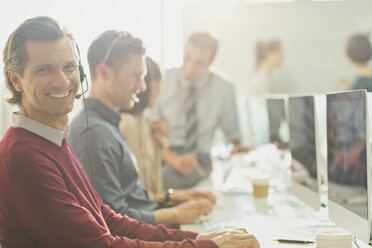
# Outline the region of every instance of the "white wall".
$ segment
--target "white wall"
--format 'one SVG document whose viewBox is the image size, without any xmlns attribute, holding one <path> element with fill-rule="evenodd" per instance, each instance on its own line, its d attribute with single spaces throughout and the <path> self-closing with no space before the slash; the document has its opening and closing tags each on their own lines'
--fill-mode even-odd
<svg viewBox="0 0 372 248">
<path fill-rule="evenodd" d="M 341 2 L 311 2 L 307 0 L 297 0 L 291 3 L 251 4 L 240 4 L 236 3 L 226 4 L 184 5 L 184 34 L 185 38 L 194 30 L 204 26 L 218 34 L 220 41 L 220 48 L 215 65 L 231 75 L 234 79 L 238 89 L 244 89 L 254 70 L 254 44 L 257 39 L 266 38 L 278 38 L 283 42 L 285 56 L 283 67 L 275 74 L 282 79 L 279 83 L 282 92 L 314 92 L 318 93 L 342 89 L 341 79 L 345 77 L 352 78 L 353 70 L 344 53 L 346 40 L 351 34 L 360 31 L 372 31 L 372 0 L 356 0 Z"/>
</svg>

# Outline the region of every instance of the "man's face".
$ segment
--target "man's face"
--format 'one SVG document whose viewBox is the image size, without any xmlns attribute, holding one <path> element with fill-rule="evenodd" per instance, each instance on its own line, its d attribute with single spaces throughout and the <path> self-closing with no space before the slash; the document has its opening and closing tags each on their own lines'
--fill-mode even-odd
<svg viewBox="0 0 372 248">
<path fill-rule="evenodd" d="M 73 107 L 74 98 L 79 88 L 79 73 L 76 59 L 71 41 L 66 37 L 56 41 L 28 41 L 26 44 L 26 50 L 29 58 L 25 65 L 23 77 L 17 74 L 13 83 L 16 89 L 21 92 L 23 113 L 27 116 L 38 121 L 48 123 L 60 117 L 66 117 Z"/>
<path fill-rule="evenodd" d="M 283 58 L 283 53 L 281 48 L 280 48 L 275 51 L 273 51 L 270 55 L 273 67 L 275 68 L 280 66 L 282 64 Z"/>
<path fill-rule="evenodd" d="M 207 71 L 212 62 L 212 52 L 208 50 L 204 50 L 198 47 L 197 47 L 190 43 L 186 47 L 182 71 L 183 69 L 183 75 L 185 80 L 192 83 L 196 82 L 202 78 L 203 76 Z"/>
<path fill-rule="evenodd" d="M 119 108 L 130 109 L 134 107 L 134 102 L 133 95 L 138 94 L 146 89 L 146 85 L 144 81 L 144 78 L 146 74 L 146 69 L 145 56 L 137 55 L 130 55 L 127 62 L 120 66 L 118 70 L 114 73 L 113 78 L 110 84 L 109 91 L 111 101 L 113 106 Z"/>
</svg>

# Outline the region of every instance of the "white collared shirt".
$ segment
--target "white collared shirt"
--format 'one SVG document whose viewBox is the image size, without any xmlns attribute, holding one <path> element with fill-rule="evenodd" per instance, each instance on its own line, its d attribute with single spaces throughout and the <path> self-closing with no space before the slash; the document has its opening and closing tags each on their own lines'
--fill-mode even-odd
<svg viewBox="0 0 372 248">
<path fill-rule="evenodd" d="M 236 139 L 239 140 L 240 134 L 236 103 L 234 88 L 232 84 L 214 71 L 208 71 L 199 81 L 192 84 L 197 89 L 196 96 L 197 134 L 198 135 L 196 152 L 200 152 L 205 154 L 209 154 L 213 141 L 216 129 L 221 128 L 228 140 Z M 147 110 L 145 114 L 151 119 L 164 119 L 170 127 L 170 134 L 169 138 L 171 147 L 181 147 L 185 145 L 186 139 L 186 117 L 185 106 L 188 99 L 188 88 L 191 84 L 182 79 L 182 68 L 175 68 L 167 71 L 166 78 L 162 92 L 157 103 L 153 109 Z"/>
<path fill-rule="evenodd" d="M 18 112 L 13 112 L 12 117 L 12 127 L 17 128 L 22 128 L 38 135 L 46 139 L 59 146 L 62 146 L 62 141 L 68 137 L 69 133 L 70 130 L 69 125 L 66 125 L 65 131 L 62 131 L 49 126 L 24 116 Z"/>
</svg>

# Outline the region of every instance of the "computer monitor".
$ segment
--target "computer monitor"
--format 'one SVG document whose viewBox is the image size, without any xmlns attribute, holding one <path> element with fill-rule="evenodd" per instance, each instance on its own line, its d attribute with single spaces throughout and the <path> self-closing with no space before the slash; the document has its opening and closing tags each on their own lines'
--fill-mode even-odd
<svg viewBox="0 0 372 248">
<path fill-rule="evenodd" d="M 370 240 L 370 227 L 369 208 L 370 176 L 370 151 L 367 94 L 365 90 L 352 91 L 329 94 L 327 96 L 327 146 L 328 154 L 327 158 L 328 180 L 329 215 L 332 221 L 350 231 L 358 238 L 363 241 L 368 243 Z"/>
<path fill-rule="evenodd" d="M 283 149 L 287 149 L 289 146 L 289 134 L 287 118 L 287 105 L 286 107 L 287 101 L 287 97 L 283 95 L 275 95 L 271 96 L 268 96 L 266 99 L 267 108 L 269 124 L 270 142 L 276 144 L 278 148 Z"/>
<path fill-rule="evenodd" d="M 270 143 L 270 138 L 269 123 L 267 105 L 266 98 L 259 96 L 252 96 L 248 98 L 247 105 L 248 105 L 249 125 L 253 147 L 257 148 L 263 145 Z"/>
<path fill-rule="evenodd" d="M 289 146 L 292 157 L 292 183 L 290 189 L 299 199 L 305 202 L 315 210 L 319 210 L 321 205 L 325 206 L 326 202 L 321 202 L 320 186 L 325 182 L 324 176 L 325 164 L 325 157 L 324 152 L 326 139 L 325 136 L 325 95 L 307 95 L 305 96 L 291 96 L 288 100 L 288 119 L 290 134 L 290 141 Z"/>
</svg>

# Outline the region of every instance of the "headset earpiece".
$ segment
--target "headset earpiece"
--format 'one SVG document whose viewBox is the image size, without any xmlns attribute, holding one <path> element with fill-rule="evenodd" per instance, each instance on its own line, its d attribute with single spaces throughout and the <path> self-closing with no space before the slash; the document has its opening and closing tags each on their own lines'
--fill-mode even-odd
<svg viewBox="0 0 372 248">
<path fill-rule="evenodd" d="M 79 59 L 79 63 L 78 65 L 79 73 L 80 81 L 82 84 L 84 80 L 86 76 L 86 75 L 84 71 L 84 69 Z"/>
<path fill-rule="evenodd" d="M 75 98 L 78 99 L 82 96 L 88 91 L 89 87 L 86 75 L 84 71 L 84 69 L 81 63 L 81 59 L 79 47 L 78 47 L 77 43 L 75 43 L 77 52 L 78 52 L 78 60 L 79 78 L 80 80 L 82 93 L 76 95 Z M 86 87 L 84 91 L 83 84 L 84 80 L 86 84 Z"/>
</svg>

